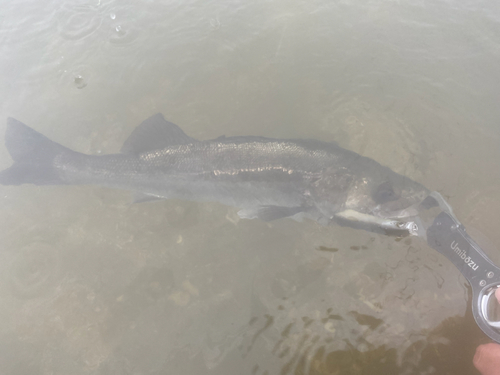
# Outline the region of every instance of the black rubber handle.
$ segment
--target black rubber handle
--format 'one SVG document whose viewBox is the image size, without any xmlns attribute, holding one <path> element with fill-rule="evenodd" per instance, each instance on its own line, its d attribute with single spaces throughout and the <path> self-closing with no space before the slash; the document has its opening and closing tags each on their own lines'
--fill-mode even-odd
<svg viewBox="0 0 500 375">
<path fill-rule="evenodd" d="M 469 282 L 471 286 L 473 294 L 472 299 L 472 309 L 475 320 L 479 327 L 493 340 L 500 343 L 500 322 L 492 321 L 488 315 L 488 306 L 491 299 L 494 299 L 494 290 L 500 286 L 500 268 L 496 267 L 479 246 L 466 232 L 462 224 L 447 212 L 441 212 L 434 220 L 433 224 L 427 229 L 427 239 L 428 245 L 442 254 L 452 262 Z"/>
</svg>

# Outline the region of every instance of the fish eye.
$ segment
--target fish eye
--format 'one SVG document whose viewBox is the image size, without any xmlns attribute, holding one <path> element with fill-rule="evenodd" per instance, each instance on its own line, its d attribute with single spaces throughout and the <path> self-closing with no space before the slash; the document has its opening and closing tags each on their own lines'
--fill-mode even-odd
<svg viewBox="0 0 500 375">
<path fill-rule="evenodd" d="M 377 187 L 372 194 L 372 197 L 375 202 L 379 204 L 382 204 L 399 199 L 400 198 L 400 194 L 394 190 L 392 184 L 387 181 L 383 183 L 377 186 Z"/>
</svg>

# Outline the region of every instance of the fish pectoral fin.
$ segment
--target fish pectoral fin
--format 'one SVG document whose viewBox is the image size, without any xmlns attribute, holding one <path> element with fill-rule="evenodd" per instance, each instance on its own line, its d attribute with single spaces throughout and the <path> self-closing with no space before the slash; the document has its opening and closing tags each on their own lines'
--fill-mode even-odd
<svg viewBox="0 0 500 375">
<path fill-rule="evenodd" d="M 167 199 L 165 198 L 157 195 L 151 194 L 147 194 L 140 192 L 135 192 L 133 196 L 133 203 L 140 203 Z"/>
<path fill-rule="evenodd" d="M 188 136 L 176 125 L 170 122 L 166 121 L 161 113 L 159 113 L 150 117 L 137 126 L 122 146 L 121 151 L 123 153 L 139 154 L 145 152 L 165 148 L 168 146 L 195 143 L 198 141 L 193 138 Z"/>
<path fill-rule="evenodd" d="M 266 221 L 271 221 L 276 220 L 281 218 L 290 217 L 298 213 L 305 211 L 305 207 L 301 206 L 296 207 L 292 207 L 274 206 L 269 205 L 267 206 L 260 206 L 255 208 L 247 209 L 243 209 L 238 212 L 239 218 L 253 219 L 257 218 Z"/>
</svg>

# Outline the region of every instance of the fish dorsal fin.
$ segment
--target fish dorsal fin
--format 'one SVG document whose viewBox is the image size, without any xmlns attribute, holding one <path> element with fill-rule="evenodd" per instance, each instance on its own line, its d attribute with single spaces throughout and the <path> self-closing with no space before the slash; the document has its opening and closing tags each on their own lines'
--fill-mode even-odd
<svg viewBox="0 0 500 375">
<path fill-rule="evenodd" d="M 161 149 L 169 146 L 187 144 L 198 142 L 195 139 L 188 136 L 176 125 L 170 122 L 166 121 L 161 113 L 158 113 L 145 120 L 138 126 L 135 129 L 127 139 L 121 149 L 121 153 L 127 153 L 138 154 L 143 152 Z"/>
</svg>

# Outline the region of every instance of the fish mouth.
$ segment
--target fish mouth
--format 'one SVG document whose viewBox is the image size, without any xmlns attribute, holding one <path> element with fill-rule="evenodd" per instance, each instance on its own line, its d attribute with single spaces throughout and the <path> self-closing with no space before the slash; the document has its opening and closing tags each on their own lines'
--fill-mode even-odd
<svg viewBox="0 0 500 375">
<path fill-rule="evenodd" d="M 412 217 L 417 216 L 419 212 L 418 208 L 421 203 L 416 203 L 410 206 L 403 209 L 391 211 L 383 211 L 375 209 L 373 211 L 375 217 L 382 219 L 404 219 Z"/>
<path fill-rule="evenodd" d="M 418 216 L 421 209 L 422 203 L 426 200 L 430 193 L 426 189 L 417 193 L 409 194 L 405 197 L 396 201 L 378 205 L 369 210 L 368 214 L 383 219 L 387 219 L 402 220 L 413 217 Z"/>
<path fill-rule="evenodd" d="M 441 205 L 442 198 L 438 193 L 425 191 L 424 194 L 419 194 L 411 199 L 412 203 L 403 208 L 395 209 L 391 210 L 386 206 L 379 205 L 367 212 L 361 212 L 354 209 L 349 209 L 336 213 L 333 219 L 341 225 L 352 227 L 388 235 L 404 236 L 413 235 L 425 238 L 425 229 L 422 223 L 421 215 L 422 211 Z"/>
<path fill-rule="evenodd" d="M 374 212 L 374 214 L 361 212 L 351 209 L 349 209 L 336 213 L 332 219 L 340 225 L 360 229 L 391 236 L 398 236 L 419 235 L 418 212 L 418 203 L 402 210 L 398 210 L 389 212 Z"/>
</svg>

